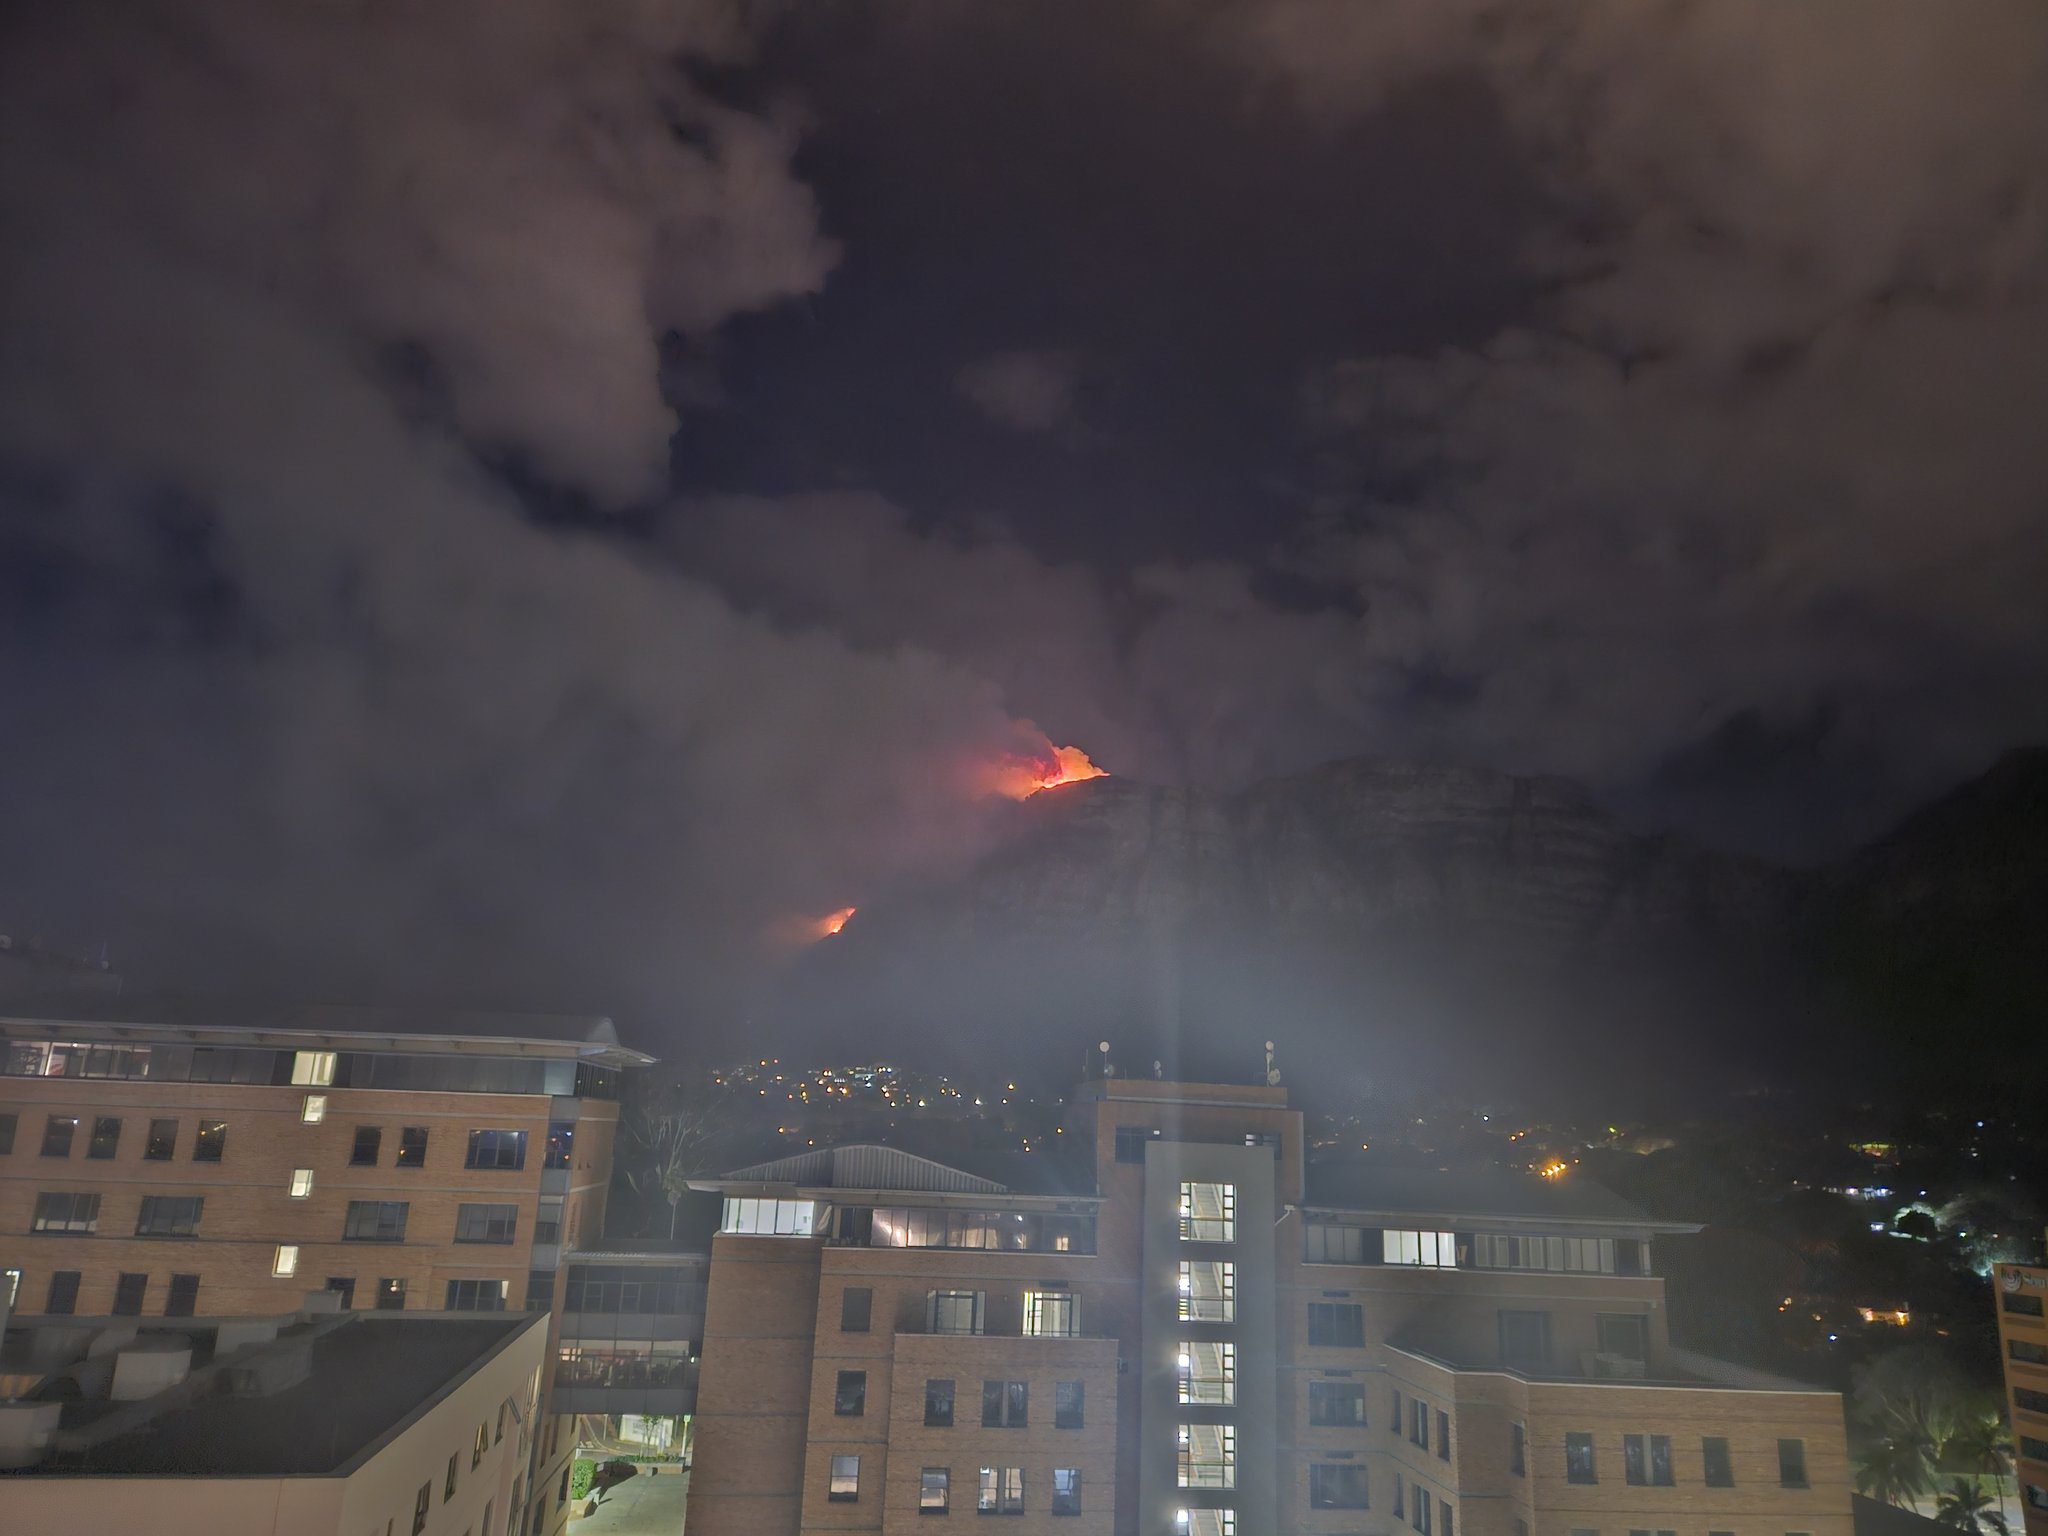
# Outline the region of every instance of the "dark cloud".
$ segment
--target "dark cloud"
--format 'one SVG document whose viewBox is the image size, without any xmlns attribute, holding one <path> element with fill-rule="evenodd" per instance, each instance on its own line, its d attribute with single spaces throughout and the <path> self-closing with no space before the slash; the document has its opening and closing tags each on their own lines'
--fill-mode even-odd
<svg viewBox="0 0 2048 1536">
<path fill-rule="evenodd" d="M 2048 23 L 2033 5 L 1977 5 L 1967 26 L 1927 7 L 1236 3 L 793 9 L 764 37 L 739 6 L 457 0 L 370 9 L 137 0 L 10 15 L 0 66 L 0 788 L 16 811 L 0 841 L 8 922 L 112 935 L 145 972 L 357 994 L 410 988 L 711 1019 L 743 1013 L 768 927 L 959 865 L 991 836 L 970 772 L 1028 718 L 1123 774 L 1227 784 L 1355 751 L 1574 774 L 1638 812 L 1784 852 L 1842 843 L 2048 724 L 2044 405 L 2048 398 Z"/>
</svg>

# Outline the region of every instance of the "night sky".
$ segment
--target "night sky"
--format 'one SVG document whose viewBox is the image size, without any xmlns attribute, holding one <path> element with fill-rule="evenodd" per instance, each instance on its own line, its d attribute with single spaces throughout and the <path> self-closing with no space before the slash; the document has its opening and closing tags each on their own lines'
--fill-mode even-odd
<svg viewBox="0 0 2048 1536">
<path fill-rule="evenodd" d="M 688 1021 L 716 1018 L 775 964 L 774 924 L 966 867 L 998 833 L 975 770 L 1042 732 L 1127 777 L 1228 787 L 1353 753 L 1574 777 L 1636 823 L 1791 862 L 1836 857 L 2048 724 L 2048 9 L 2013 3 L 1182 0 L 754 7 L 639 0 L 426 0 L 405 4 L 81 0 L 0 12 L 0 928 L 93 945 L 154 982 L 356 999 L 429 996 Z"/>
</svg>

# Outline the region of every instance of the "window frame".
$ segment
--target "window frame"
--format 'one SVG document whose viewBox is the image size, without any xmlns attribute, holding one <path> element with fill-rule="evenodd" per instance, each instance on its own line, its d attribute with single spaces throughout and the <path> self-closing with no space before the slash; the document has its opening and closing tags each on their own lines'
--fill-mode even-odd
<svg viewBox="0 0 2048 1536">
<path fill-rule="evenodd" d="M 191 1157 L 193 1162 L 218 1163 L 223 1161 L 228 1129 L 228 1121 L 200 1119 L 197 1123 Z"/>
</svg>

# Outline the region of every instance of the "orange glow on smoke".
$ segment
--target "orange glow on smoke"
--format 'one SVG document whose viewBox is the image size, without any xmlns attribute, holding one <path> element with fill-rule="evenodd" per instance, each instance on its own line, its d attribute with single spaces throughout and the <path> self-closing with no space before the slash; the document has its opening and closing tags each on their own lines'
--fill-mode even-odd
<svg viewBox="0 0 2048 1536">
<path fill-rule="evenodd" d="M 1106 771 L 1095 764 L 1083 749 L 1073 746 L 1056 747 L 1046 738 L 1043 748 L 1036 751 L 1012 753 L 991 768 L 988 781 L 991 792 L 1022 800 L 1043 790 L 1070 783 L 1108 776 Z"/>
<path fill-rule="evenodd" d="M 813 935 L 817 938 L 829 937 L 840 933 L 857 910 L 855 906 L 846 906 L 817 919 L 813 925 Z"/>
</svg>

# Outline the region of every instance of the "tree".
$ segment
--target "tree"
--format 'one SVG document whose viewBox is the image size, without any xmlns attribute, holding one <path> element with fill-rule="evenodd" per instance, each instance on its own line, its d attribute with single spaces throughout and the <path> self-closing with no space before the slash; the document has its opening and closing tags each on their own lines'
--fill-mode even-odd
<svg viewBox="0 0 2048 1536">
<path fill-rule="evenodd" d="M 1941 1446 L 1940 1463 L 1945 1470 L 1992 1479 L 1994 1490 L 2002 1501 L 2004 1478 L 2011 1470 L 2011 1445 L 2001 1400 L 1979 1397 L 1959 1409 Z"/>
<path fill-rule="evenodd" d="M 717 1148 L 730 1126 L 726 1100 L 708 1083 L 670 1083 L 627 1105 L 621 1122 L 619 1166 L 629 1186 L 643 1202 L 663 1201 L 669 1206 L 669 1238 L 674 1240 L 681 1202 L 688 1192 L 689 1179 L 707 1172 L 715 1164 Z"/>
<path fill-rule="evenodd" d="M 1975 1481 L 1960 1477 L 1952 1478 L 1948 1489 L 1939 1494 L 1935 1519 L 1940 1523 L 1975 1536 L 1986 1536 L 1987 1532 L 2000 1536 L 2009 1536 L 2008 1524 L 1998 1503 Z"/>
<path fill-rule="evenodd" d="M 1908 1436 L 1881 1436 L 1860 1445 L 1855 1476 L 1856 1489 L 1869 1497 L 1900 1506 L 1910 1505 L 1914 1497 L 1928 1488 L 1931 1480 L 1931 1459 L 1927 1445 Z"/>
</svg>

